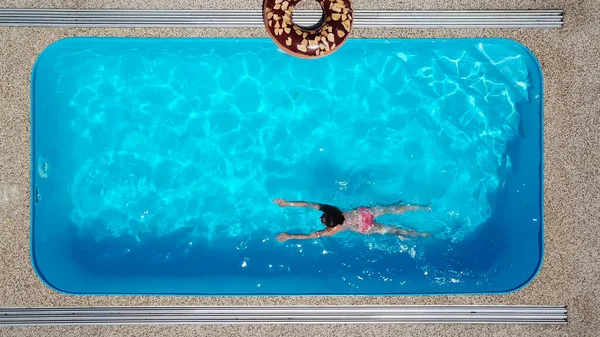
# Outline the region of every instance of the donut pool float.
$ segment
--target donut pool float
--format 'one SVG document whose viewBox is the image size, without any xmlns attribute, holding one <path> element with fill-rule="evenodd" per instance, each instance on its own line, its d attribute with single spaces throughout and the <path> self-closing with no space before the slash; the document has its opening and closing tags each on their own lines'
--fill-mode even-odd
<svg viewBox="0 0 600 337">
<path fill-rule="evenodd" d="M 353 12 L 350 0 L 318 0 L 323 12 L 320 21 L 312 27 L 300 27 L 292 21 L 292 12 L 294 8 L 301 0 L 263 0 L 263 18 L 265 26 L 269 35 L 282 50 L 294 56 L 306 58 L 316 58 L 328 55 L 339 49 L 348 38 L 352 29 L 353 19 Z"/>
</svg>

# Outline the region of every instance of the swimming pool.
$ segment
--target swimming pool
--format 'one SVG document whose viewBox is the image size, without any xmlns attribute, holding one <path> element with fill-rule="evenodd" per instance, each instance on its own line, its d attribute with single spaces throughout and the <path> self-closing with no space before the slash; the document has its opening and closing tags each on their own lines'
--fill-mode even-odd
<svg viewBox="0 0 600 337">
<path fill-rule="evenodd" d="M 297 295 L 320 294 L 464 294 L 514 291 L 532 279 L 541 264 L 543 249 L 542 77 L 538 62 L 528 50 L 514 41 L 499 39 L 405 40 L 351 39 L 334 55 L 318 60 L 297 59 L 280 52 L 268 39 L 185 39 L 73 38 L 55 42 L 40 55 L 32 74 L 31 250 L 34 267 L 41 279 L 55 290 L 73 294 L 168 294 L 241 295 L 264 294 Z M 278 242 L 273 238 L 280 232 L 304 233 L 322 229 L 318 212 L 279 207 L 271 202 L 275 198 L 331 203 L 345 209 L 365 205 L 405 202 L 431 204 L 432 211 L 380 218 L 382 222 L 432 233 L 432 238 L 403 241 L 391 236 L 365 236 L 349 232 L 317 240 Z"/>
</svg>

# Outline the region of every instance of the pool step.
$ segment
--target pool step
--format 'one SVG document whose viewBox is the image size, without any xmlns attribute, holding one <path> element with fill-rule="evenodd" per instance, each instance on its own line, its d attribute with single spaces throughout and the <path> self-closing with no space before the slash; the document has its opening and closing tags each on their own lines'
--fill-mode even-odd
<svg viewBox="0 0 600 337">
<path fill-rule="evenodd" d="M 64 27 L 171 27 L 258 28 L 263 27 L 262 10 L 114 10 L 50 9 L 0 9 L 0 26 Z M 560 10 L 475 10 L 453 11 L 376 11 L 356 10 L 354 28 L 562 28 L 564 23 L 564 12 Z M 294 19 L 297 24 L 306 26 L 317 21 L 321 15 L 321 11 L 307 10 L 294 11 Z"/>
<path fill-rule="evenodd" d="M 562 306 L 400 306 L 299 306 L 265 307 L 57 307 L 35 308 L 0 308 L 0 326 L 39 325 L 95 325 L 172 324 L 311 324 L 406 323 L 445 323 L 454 324 L 459 323 L 508 324 L 567 324 L 567 308 Z"/>
</svg>

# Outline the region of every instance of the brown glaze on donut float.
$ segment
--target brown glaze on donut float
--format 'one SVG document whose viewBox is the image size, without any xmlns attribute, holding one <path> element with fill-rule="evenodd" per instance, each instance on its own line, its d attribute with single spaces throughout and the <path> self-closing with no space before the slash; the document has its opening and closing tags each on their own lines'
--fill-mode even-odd
<svg viewBox="0 0 600 337">
<path fill-rule="evenodd" d="M 323 17 L 314 27 L 302 28 L 292 22 L 292 12 L 294 8 L 301 0 L 263 0 L 263 15 L 264 23 L 269 35 L 281 49 L 295 56 L 306 58 L 316 58 L 325 56 L 337 50 L 348 38 L 351 32 L 353 21 L 353 12 L 350 0 L 317 0 L 323 10 Z"/>
</svg>

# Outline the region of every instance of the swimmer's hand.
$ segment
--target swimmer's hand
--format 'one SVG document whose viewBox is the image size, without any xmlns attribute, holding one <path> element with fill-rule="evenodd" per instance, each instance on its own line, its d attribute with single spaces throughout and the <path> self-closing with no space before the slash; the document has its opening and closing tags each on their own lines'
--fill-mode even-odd
<svg viewBox="0 0 600 337">
<path fill-rule="evenodd" d="M 289 206 L 291 204 L 285 200 L 280 198 L 277 198 L 273 200 L 273 202 L 281 207 Z"/>
<path fill-rule="evenodd" d="M 288 240 L 291 239 L 291 235 L 290 235 L 287 233 L 281 233 L 281 234 L 276 237 L 276 238 L 279 242 L 283 242 Z"/>
</svg>

